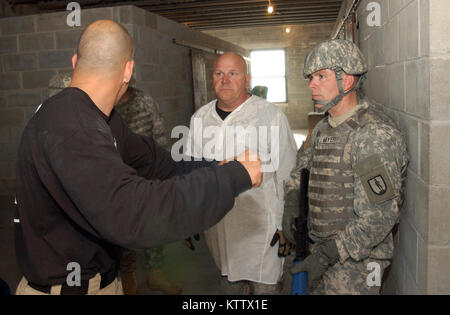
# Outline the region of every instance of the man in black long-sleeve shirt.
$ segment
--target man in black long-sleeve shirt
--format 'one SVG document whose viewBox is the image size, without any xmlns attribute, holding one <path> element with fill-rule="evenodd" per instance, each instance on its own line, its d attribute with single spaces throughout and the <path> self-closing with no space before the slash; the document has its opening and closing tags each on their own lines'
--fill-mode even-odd
<svg viewBox="0 0 450 315">
<path fill-rule="evenodd" d="M 49 293 L 56 294 L 96 294 L 100 293 L 121 294 L 121 285 L 116 276 L 117 263 L 116 246 L 131 248 L 145 248 L 160 243 L 181 239 L 214 225 L 232 208 L 236 195 L 261 183 L 260 160 L 247 151 L 247 161 L 233 161 L 222 165 L 199 168 L 185 175 L 177 176 L 199 166 L 193 162 L 175 163 L 168 152 L 156 146 L 153 140 L 132 133 L 112 107 L 125 92 L 133 70 L 133 46 L 131 38 L 124 28 L 112 21 L 102 20 L 89 25 L 81 36 L 77 53 L 73 58 L 74 71 L 71 87 L 44 102 L 25 128 L 19 149 L 17 176 L 17 212 L 15 216 L 16 255 L 24 276 L 17 290 L 17 294 Z M 73 263 L 80 268 L 81 282 L 68 281 Z"/>
</svg>

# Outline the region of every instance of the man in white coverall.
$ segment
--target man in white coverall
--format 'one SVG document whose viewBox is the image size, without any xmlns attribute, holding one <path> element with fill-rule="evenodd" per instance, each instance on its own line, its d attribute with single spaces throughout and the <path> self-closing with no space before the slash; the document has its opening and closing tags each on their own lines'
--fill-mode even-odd
<svg viewBox="0 0 450 315">
<path fill-rule="evenodd" d="M 280 294 L 280 281 L 284 259 L 289 249 L 281 232 L 284 200 L 283 181 L 289 177 L 289 173 L 295 164 L 297 147 L 287 119 L 279 108 L 262 98 L 248 94 L 250 80 L 245 61 L 242 57 L 229 51 L 218 58 L 214 64 L 213 83 L 217 99 L 201 107 L 191 118 L 190 133 L 187 145 L 187 153 L 193 156 L 219 160 L 229 159 L 249 149 L 260 154 L 264 174 L 261 186 L 241 194 L 236 200 L 233 209 L 217 224 L 205 232 L 206 243 L 222 275 L 222 288 L 224 294 Z M 279 245 L 275 246 L 277 240 Z"/>
</svg>

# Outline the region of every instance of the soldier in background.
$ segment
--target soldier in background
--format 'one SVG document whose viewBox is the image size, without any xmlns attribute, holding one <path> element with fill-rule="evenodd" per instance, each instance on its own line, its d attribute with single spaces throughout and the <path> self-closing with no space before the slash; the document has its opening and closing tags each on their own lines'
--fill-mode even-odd
<svg viewBox="0 0 450 315">
<path fill-rule="evenodd" d="M 308 271 L 308 294 L 379 294 L 380 287 L 367 280 L 375 265 L 380 268 L 379 280 L 385 268 L 390 265 L 394 250 L 392 231 L 398 221 L 403 199 L 403 189 L 408 160 L 404 138 L 395 123 L 366 99 L 360 99 L 357 94 L 367 69 L 367 64 L 360 50 L 352 42 L 343 40 L 329 40 L 319 44 L 306 55 L 303 74 L 309 81 L 313 101 L 318 110 L 329 114 L 316 125 L 311 136 L 311 146 L 298 151 L 296 166 L 291 173 L 291 178 L 285 182 L 285 206 L 283 220 L 283 234 L 293 243 L 292 225 L 298 214 L 300 171 L 303 167 L 310 171 L 308 194 L 309 200 L 308 228 L 311 241 L 310 254 L 304 260 L 290 268 L 290 274 Z"/>
<path fill-rule="evenodd" d="M 164 122 L 159 113 L 158 105 L 151 96 L 145 95 L 142 91 L 130 86 L 129 86 L 126 92 L 115 106 L 115 110 L 118 111 L 130 130 L 141 135 L 153 138 L 158 145 L 170 151 L 170 144 L 165 132 Z M 144 250 L 146 266 L 148 270 L 147 281 L 147 285 L 150 290 L 162 291 L 166 294 L 179 294 L 183 291 L 179 285 L 168 280 L 162 269 L 164 261 L 163 250 L 165 245 L 160 245 Z M 120 269 L 123 287 L 125 295 L 134 295 L 137 291 L 137 282 L 135 273 L 137 266 L 137 255 L 136 251 L 129 249 L 123 249 L 122 258 L 120 264 Z M 71 74 L 67 73 L 54 75 L 50 80 L 49 85 L 49 96 L 53 96 L 70 85 L 71 79 Z"/>
</svg>

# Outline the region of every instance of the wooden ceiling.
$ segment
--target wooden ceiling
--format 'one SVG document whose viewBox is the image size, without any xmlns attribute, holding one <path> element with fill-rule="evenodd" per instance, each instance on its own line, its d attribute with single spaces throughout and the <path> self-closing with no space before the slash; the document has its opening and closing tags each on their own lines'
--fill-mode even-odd
<svg viewBox="0 0 450 315">
<path fill-rule="evenodd" d="M 146 0 L 134 1 L 112 0 L 77 0 L 82 8 L 91 8 L 121 5 L 134 5 L 183 24 L 191 28 L 200 30 L 270 25 L 301 24 L 331 22 L 335 22 L 343 0 L 271 0 L 274 10 L 272 14 L 267 14 L 268 0 Z M 33 5 L 38 7 L 39 12 L 57 11 L 66 9 L 68 1 L 53 0 L 30 1 L 26 0 L 8 1 L 13 5 Z"/>
</svg>

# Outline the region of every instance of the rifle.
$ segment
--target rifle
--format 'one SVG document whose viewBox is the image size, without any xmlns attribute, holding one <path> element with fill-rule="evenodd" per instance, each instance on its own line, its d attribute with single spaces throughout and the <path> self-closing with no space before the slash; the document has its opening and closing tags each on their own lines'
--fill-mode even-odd
<svg viewBox="0 0 450 315">
<path fill-rule="evenodd" d="M 296 243 L 296 257 L 294 261 L 294 265 L 308 256 L 308 238 L 307 221 L 309 209 L 308 190 L 309 173 L 308 169 L 303 168 L 300 171 L 299 216 L 295 220 L 295 225 L 296 229 L 294 236 Z M 307 272 L 301 272 L 294 275 L 292 279 L 292 295 L 306 295 L 307 287 Z"/>
</svg>

